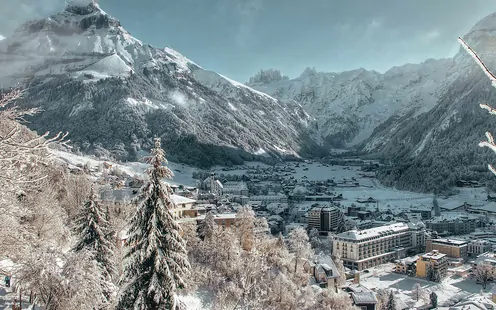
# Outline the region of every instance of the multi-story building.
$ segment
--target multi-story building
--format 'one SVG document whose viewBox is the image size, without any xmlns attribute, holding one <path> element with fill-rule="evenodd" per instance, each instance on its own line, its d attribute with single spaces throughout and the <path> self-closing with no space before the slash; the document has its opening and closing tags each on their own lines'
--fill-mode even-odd
<svg viewBox="0 0 496 310">
<path fill-rule="evenodd" d="M 478 226 L 478 220 L 473 216 L 466 215 L 462 214 L 448 214 L 436 217 L 426 222 L 426 226 L 428 230 L 436 231 L 439 233 L 446 232 L 453 235 L 468 234 L 475 231 Z"/>
<path fill-rule="evenodd" d="M 468 242 L 463 240 L 450 239 L 442 238 L 429 238 L 426 242 L 426 251 L 431 251 L 436 250 L 446 255 L 451 258 L 466 258 L 468 251 Z"/>
<path fill-rule="evenodd" d="M 222 191 L 224 195 L 231 195 L 248 196 L 249 194 L 249 190 L 247 184 L 244 182 L 224 182 Z"/>
<path fill-rule="evenodd" d="M 420 214 L 423 220 L 426 220 L 431 218 L 432 216 L 432 208 L 430 207 L 420 206 L 422 207 L 414 207 L 410 208 L 410 213 L 416 213 Z"/>
<path fill-rule="evenodd" d="M 276 203 L 287 203 L 288 201 L 287 196 L 281 193 L 280 193 L 275 194 L 263 195 L 250 196 L 250 200 L 255 201 L 259 201 L 263 203 L 263 204 Z"/>
<path fill-rule="evenodd" d="M 447 255 L 440 252 L 436 250 L 430 252 L 420 256 L 417 260 L 416 267 L 416 273 L 417 277 L 428 278 L 429 276 L 429 268 L 433 268 L 431 270 L 441 278 L 443 278 L 446 274 L 448 266 L 448 262 Z"/>
<path fill-rule="evenodd" d="M 483 253 L 489 252 L 492 248 L 492 243 L 486 240 L 471 240 L 468 244 L 467 249 L 467 253 L 470 255 L 479 255 Z"/>
<path fill-rule="evenodd" d="M 357 230 L 352 230 L 339 234 L 333 238 L 333 253 L 339 255 L 342 259 L 344 266 L 351 269 L 361 270 L 376 266 L 393 260 L 405 257 L 407 249 L 413 249 L 421 247 L 425 241 L 425 230 L 421 222 L 417 224 L 409 223 L 396 223 L 384 226 L 359 231 Z"/>
<path fill-rule="evenodd" d="M 339 227 L 343 222 L 343 219 L 341 211 L 335 207 L 315 207 L 309 211 L 307 215 L 308 217 L 308 224 L 310 228 L 314 228 L 319 231 L 326 232 L 337 231 Z"/>
</svg>

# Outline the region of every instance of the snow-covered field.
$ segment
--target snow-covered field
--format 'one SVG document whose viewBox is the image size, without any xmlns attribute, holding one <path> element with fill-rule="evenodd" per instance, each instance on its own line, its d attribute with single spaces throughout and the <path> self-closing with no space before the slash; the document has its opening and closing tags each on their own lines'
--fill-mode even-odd
<svg viewBox="0 0 496 310">
<path fill-rule="evenodd" d="M 368 274 L 362 272 L 360 283 L 367 288 L 375 290 L 384 289 L 392 289 L 397 299 L 405 303 L 409 308 L 418 307 L 427 304 L 424 299 L 417 301 L 412 292 L 412 289 L 415 283 L 419 283 L 424 292 L 428 294 L 433 291 L 438 295 L 438 305 L 445 305 L 455 300 L 460 300 L 463 298 L 468 298 L 472 300 L 483 298 L 490 298 L 492 288 L 489 284 L 481 296 L 482 286 L 477 284 L 474 279 L 468 279 L 455 275 L 449 276 L 440 283 L 436 283 L 417 278 L 391 272 L 395 265 L 390 263 L 370 269 Z"/>
<path fill-rule="evenodd" d="M 340 204 L 347 206 L 357 204 L 356 199 L 372 197 L 380 202 L 367 205 L 369 209 L 374 209 L 378 206 L 381 211 L 389 209 L 396 214 L 404 211 L 408 211 L 411 206 L 426 207 L 431 208 L 433 195 L 398 190 L 382 186 L 376 179 L 361 177 L 359 167 L 353 166 L 348 167 L 342 166 L 325 166 L 317 162 L 305 163 L 288 162 L 283 165 L 296 170 L 290 175 L 301 181 L 305 180 L 312 181 L 321 181 L 332 179 L 336 182 L 353 178 L 361 185 L 357 187 L 335 187 L 334 192 L 343 195 L 344 199 Z M 473 205 L 487 205 L 486 198 L 487 194 L 483 188 L 460 188 L 460 193 L 447 199 L 437 198 L 440 206 L 453 201 L 467 202 Z M 181 163 L 168 162 L 169 166 L 175 175 L 170 183 L 191 186 L 196 186 L 199 181 L 192 178 L 192 173 L 198 169 Z M 71 153 L 53 150 L 54 154 L 66 162 L 73 165 L 89 163 L 94 168 L 100 165 L 105 161 L 89 156 L 81 156 Z M 234 175 L 242 175 L 246 173 L 246 167 L 270 168 L 266 164 L 258 162 L 247 162 L 238 169 L 222 170 L 228 168 L 217 166 L 212 168 L 217 174 Z M 148 165 L 142 162 L 125 162 L 127 163 L 114 164 L 130 175 L 142 174 Z"/>
<path fill-rule="evenodd" d="M 189 186 L 196 186 L 197 180 L 193 179 L 192 174 L 197 169 L 186 165 L 172 162 L 168 162 L 168 166 L 174 173 L 173 179 L 168 183 Z M 88 163 L 90 166 L 95 168 L 108 161 L 102 160 L 95 157 L 77 155 L 72 153 L 55 150 L 52 151 L 54 155 L 70 165 L 84 165 Z M 127 163 L 111 164 L 117 166 L 124 172 L 132 176 L 137 174 L 141 176 L 147 167 L 147 164 L 143 162 L 125 162 Z"/>
</svg>

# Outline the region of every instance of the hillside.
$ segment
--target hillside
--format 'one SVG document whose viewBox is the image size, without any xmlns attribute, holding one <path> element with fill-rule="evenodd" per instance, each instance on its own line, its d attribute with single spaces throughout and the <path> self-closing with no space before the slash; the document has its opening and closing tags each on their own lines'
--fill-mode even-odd
<svg viewBox="0 0 496 310">
<path fill-rule="evenodd" d="M 25 90 L 21 105 L 42 108 L 42 112 L 30 120 L 30 127 L 38 131 L 68 131 L 73 142 L 85 152 L 131 160 L 142 148 L 148 149 L 152 136 L 162 136 L 171 159 L 205 167 L 215 164 L 232 164 L 271 154 L 303 155 L 316 149 L 316 144 L 310 139 L 311 131 L 308 127 L 311 118 L 299 104 L 280 101 L 229 79 L 217 73 L 204 69 L 171 48 L 159 49 L 146 44 L 135 38 L 122 27 L 119 21 L 107 14 L 95 3 L 83 5 L 69 4 L 65 10 L 46 19 L 28 22 L 22 26 L 11 36 L 0 41 L 0 62 L 3 68 L 0 74 L 0 86 L 19 85 Z"/>
<path fill-rule="evenodd" d="M 324 73 L 308 68 L 297 78 L 293 79 L 284 78 L 278 70 L 263 70 L 249 81 L 248 85 L 258 90 L 263 91 L 279 99 L 287 101 L 293 100 L 301 104 L 309 114 L 315 117 L 314 127 L 318 132 L 321 140 L 325 145 L 338 148 L 355 146 L 368 139 L 376 128 L 392 117 L 402 117 L 410 115 L 416 115 L 428 111 L 434 107 L 446 82 L 446 76 L 453 64 L 452 60 L 448 59 L 434 60 L 430 59 L 420 64 L 409 64 L 399 67 L 395 67 L 382 74 L 375 71 L 369 71 L 362 69 L 338 73 Z"/>
<path fill-rule="evenodd" d="M 479 67 L 464 50 L 460 50 L 453 60 L 453 65 L 446 78 L 449 83 L 443 88 L 437 104 L 430 112 L 418 116 L 389 121 L 376 130 L 372 137 L 363 147 L 367 151 L 380 153 L 382 157 L 393 161 L 393 167 L 382 171 L 378 177 L 387 185 L 393 185 L 399 188 L 430 192 L 443 191 L 454 185 L 457 179 L 472 179 L 481 180 L 494 187 L 494 177 L 487 171 L 487 164 L 493 161 L 493 155 L 489 150 L 478 148 L 478 142 L 485 139 L 484 132 L 494 129 L 494 118 L 478 107 L 480 103 L 496 103 L 496 91 Z M 496 25 L 496 14 L 491 14 L 476 24 L 464 38 L 477 52 L 492 71 L 496 69 L 496 62 L 494 57 Z"/>
</svg>

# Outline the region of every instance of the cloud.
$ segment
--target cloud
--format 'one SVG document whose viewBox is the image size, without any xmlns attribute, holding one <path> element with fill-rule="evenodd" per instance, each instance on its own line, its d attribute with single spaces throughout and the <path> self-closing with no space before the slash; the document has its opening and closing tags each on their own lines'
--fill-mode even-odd
<svg viewBox="0 0 496 310">
<path fill-rule="evenodd" d="M 0 34 L 0 41 L 6 38 Z"/>
<path fill-rule="evenodd" d="M 428 41 L 433 40 L 439 37 L 440 37 L 441 33 L 437 30 L 432 30 L 422 35 L 422 37 L 423 39 Z"/>
<path fill-rule="evenodd" d="M 17 0 L 14 1 L 10 0 L 0 0 L 0 27 L 5 35 L 9 35 L 22 24 L 30 20 L 34 20 L 44 18 L 64 8 L 65 2 L 64 0 Z"/>
</svg>

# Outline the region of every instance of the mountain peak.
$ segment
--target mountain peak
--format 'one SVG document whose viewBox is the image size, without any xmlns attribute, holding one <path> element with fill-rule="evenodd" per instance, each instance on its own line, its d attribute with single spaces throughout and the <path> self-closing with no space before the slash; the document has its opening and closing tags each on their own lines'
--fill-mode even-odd
<svg viewBox="0 0 496 310">
<path fill-rule="evenodd" d="M 95 0 L 71 0 L 67 2 L 66 6 L 65 11 L 78 15 L 86 15 L 91 14 L 97 12 L 103 12 Z"/>
<path fill-rule="evenodd" d="M 263 69 L 259 71 L 256 75 L 250 78 L 248 83 L 245 84 L 249 85 L 260 85 L 260 84 L 264 85 L 286 80 L 290 80 L 288 76 L 284 76 L 280 70 L 274 69 L 270 68 L 272 69 L 263 70 Z"/>
</svg>

